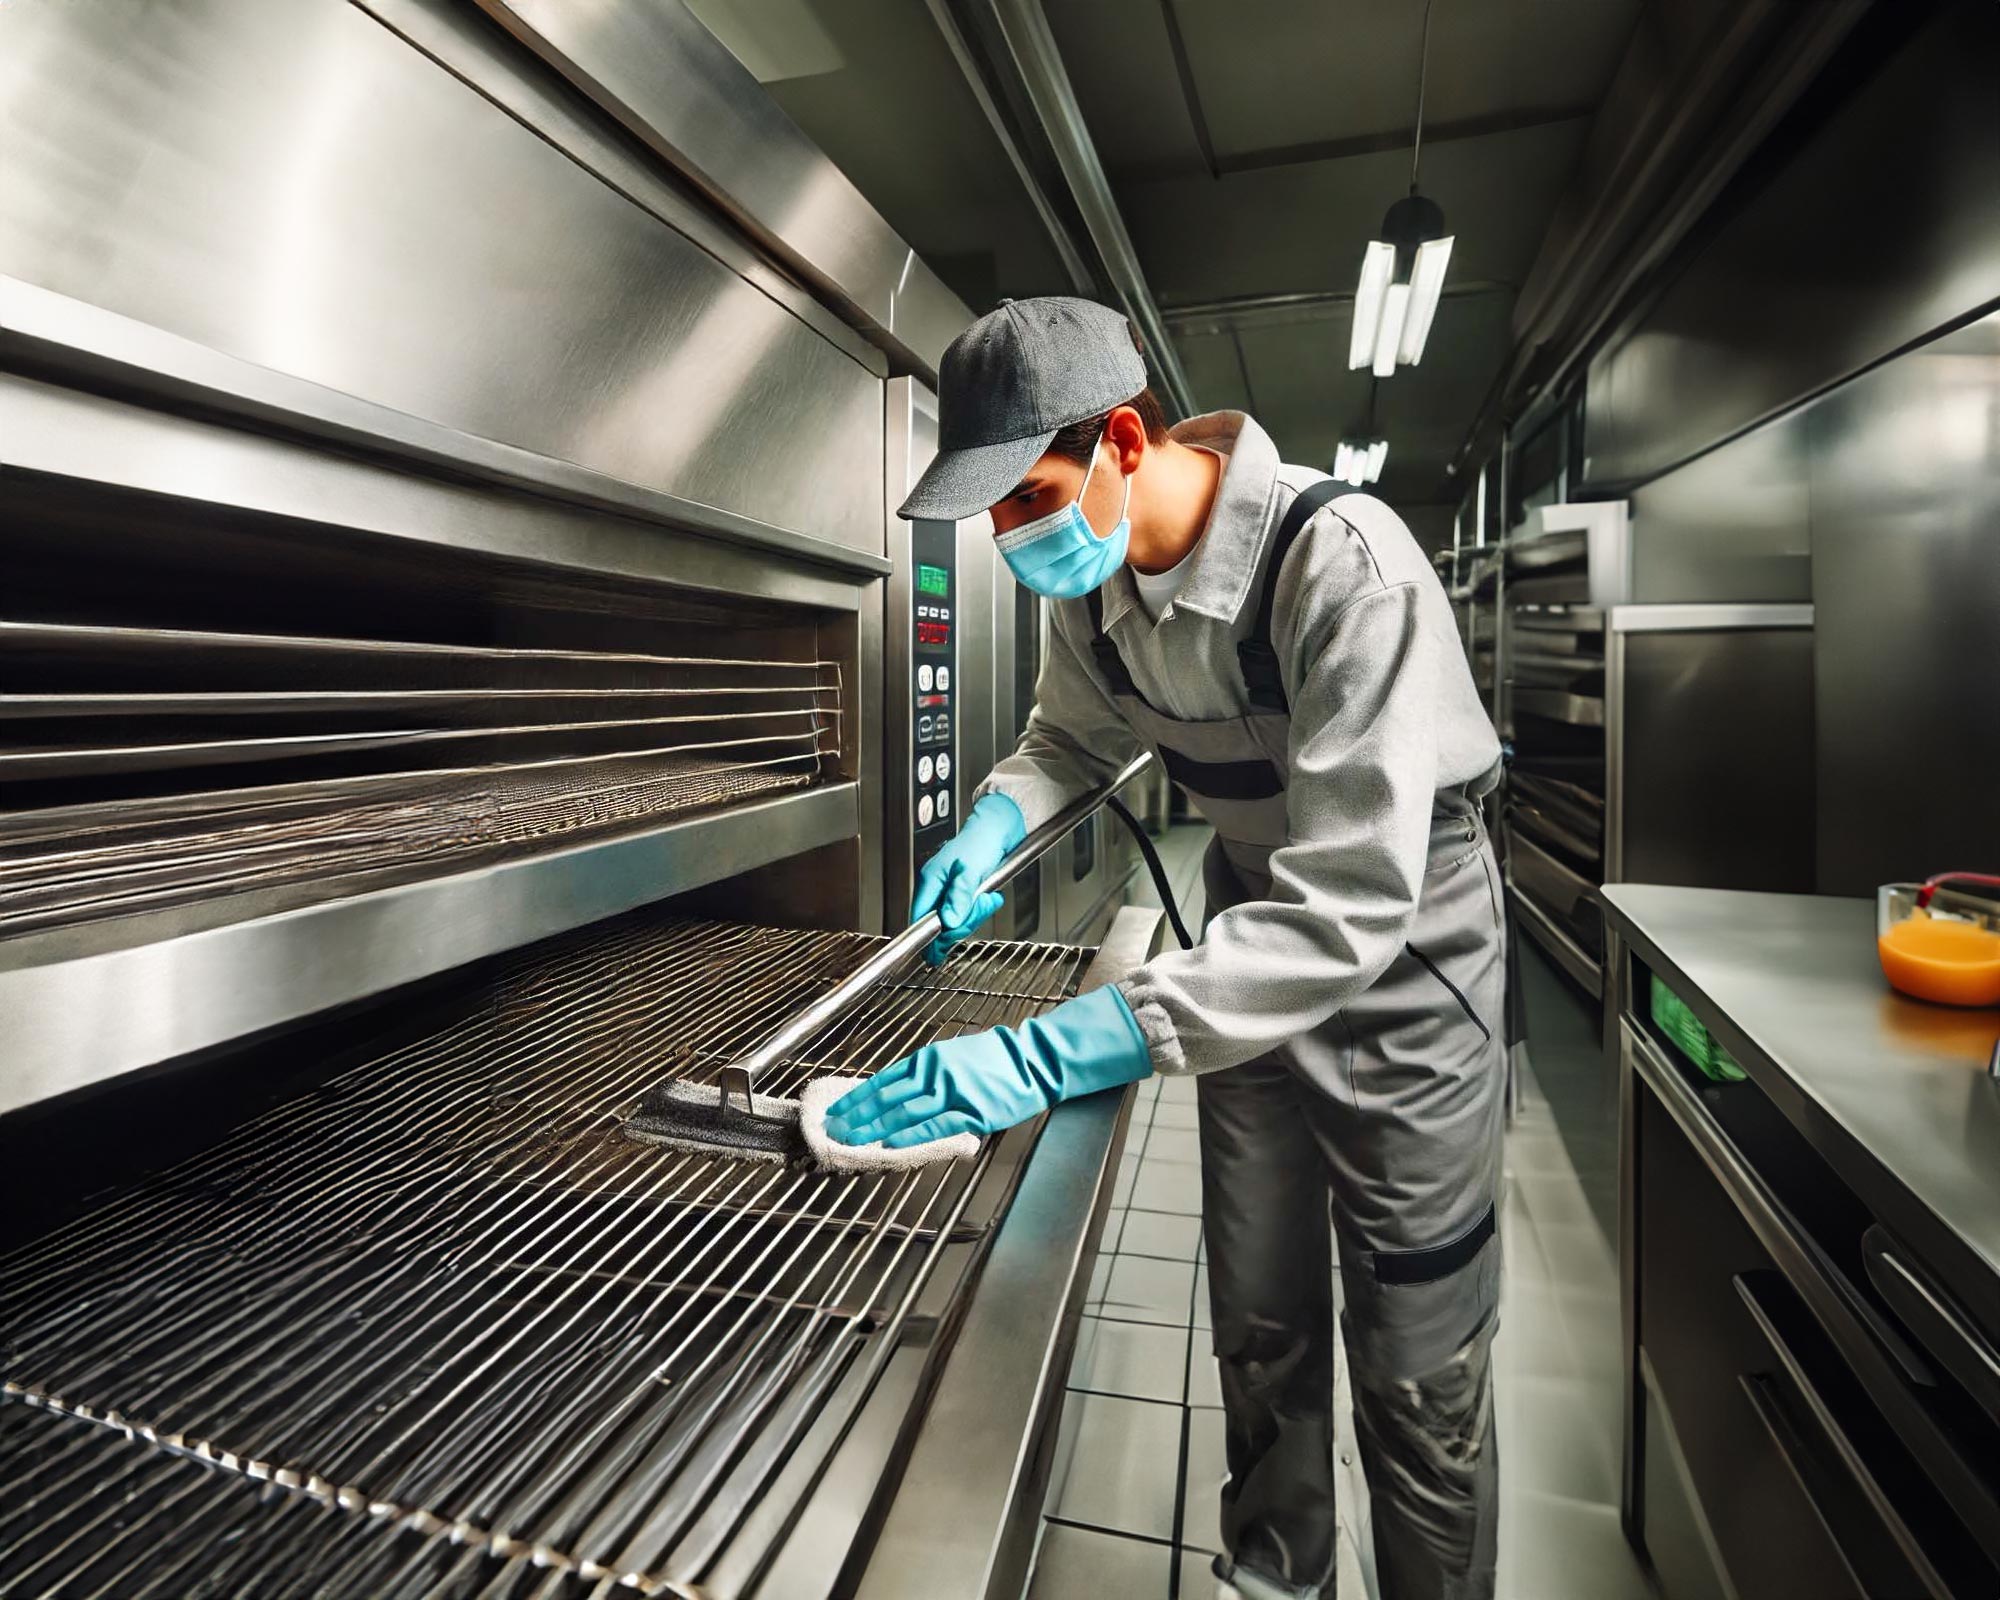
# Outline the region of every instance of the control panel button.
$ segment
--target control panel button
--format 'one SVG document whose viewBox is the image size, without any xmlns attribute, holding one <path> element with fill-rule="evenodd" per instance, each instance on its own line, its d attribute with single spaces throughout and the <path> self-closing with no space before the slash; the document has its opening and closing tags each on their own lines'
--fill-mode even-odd
<svg viewBox="0 0 2000 1600">
<path fill-rule="evenodd" d="M 935 719 L 935 734 L 938 740 L 948 740 L 950 736 L 950 719 L 948 713 L 939 713 Z"/>
<path fill-rule="evenodd" d="M 936 777 L 941 781 L 948 781 L 951 775 L 952 767 L 952 759 L 948 752 L 938 754 L 935 764 Z"/>
<path fill-rule="evenodd" d="M 938 666 L 936 673 L 936 688 L 941 691 L 949 691 L 951 684 L 951 669 L 947 666 Z"/>
<path fill-rule="evenodd" d="M 933 667 L 928 664 L 922 664 L 917 668 L 916 681 L 919 692 L 927 693 L 932 690 L 934 681 Z M 948 669 L 939 669 L 937 677 L 941 679 L 948 679 Z M 936 685 L 941 688 L 948 688 L 948 682 L 940 682 Z"/>
<path fill-rule="evenodd" d="M 917 729 L 917 738 L 921 741 L 927 742 L 933 740 L 936 736 L 936 718 L 926 715 L 918 718 Z"/>
<path fill-rule="evenodd" d="M 917 776 L 919 784 L 929 784 L 932 780 L 934 770 L 932 757 L 928 755 L 920 756 L 917 766 Z"/>
<path fill-rule="evenodd" d="M 949 816 L 951 802 L 949 791 L 943 791 L 936 796 L 936 814 L 940 820 Z"/>
<path fill-rule="evenodd" d="M 927 794 L 919 798 L 917 806 L 917 819 L 919 827 L 929 826 L 933 822 L 934 807 L 932 798 Z"/>
</svg>

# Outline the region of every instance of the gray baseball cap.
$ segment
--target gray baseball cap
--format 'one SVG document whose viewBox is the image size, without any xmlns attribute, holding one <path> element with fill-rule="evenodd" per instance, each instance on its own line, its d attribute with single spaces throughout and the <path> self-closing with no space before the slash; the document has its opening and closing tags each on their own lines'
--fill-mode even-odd
<svg viewBox="0 0 2000 1600">
<path fill-rule="evenodd" d="M 1136 396 L 1147 384 L 1145 366 L 1124 314 L 1081 298 L 1053 296 L 1003 302 L 953 340 L 940 361 L 939 451 L 897 512 L 904 519 L 957 520 L 989 509 L 1016 487 L 1062 427 L 1101 415 Z"/>
</svg>

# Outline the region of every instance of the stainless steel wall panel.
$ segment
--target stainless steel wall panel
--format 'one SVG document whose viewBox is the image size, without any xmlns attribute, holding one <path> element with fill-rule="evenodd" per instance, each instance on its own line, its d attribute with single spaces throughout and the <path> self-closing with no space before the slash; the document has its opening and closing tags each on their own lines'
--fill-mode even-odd
<svg viewBox="0 0 2000 1600">
<path fill-rule="evenodd" d="M 1592 362 L 1587 389 L 1586 456 L 1592 486 L 1645 480 L 2000 298 L 2000 157 L 2000 12 L 1986 0 L 1955 0 L 1843 105 L 1802 151 L 1758 193 L 1746 199 L 1652 307 Z"/>
<path fill-rule="evenodd" d="M 1614 633 L 1610 644 L 1621 656 L 1620 753 L 1610 880 L 1806 893 L 1813 877 L 1813 639 L 1808 628 Z"/>
<path fill-rule="evenodd" d="M 1805 429 L 1800 417 L 1786 417 L 1744 436 L 1635 491 L 1632 497 L 1632 599 L 1644 603 L 1805 601 L 1812 595 Z"/>
<path fill-rule="evenodd" d="M 0 97 L 8 156 L 0 175 L 0 271 L 272 369 L 460 430 L 861 549 L 880 552 L 881 407 L 878 378 L 708 253 L 618 194 L 360 10 L 336 0 L 193 0 L 134 9 L 42 2 L 0 7 Z"/>
<path fill-rule="evenodd" d="M 1815 675 L 1819 749 L 1818 890 L 1822 894 L 1868 895 L 1877 884 L 1994 862 L 2000 837 L 2000 474 L 2000 314 L 1946 336 L 1830 395 L 1812 409 L 1813 580 L 1818 646 Z"/>
</svg>

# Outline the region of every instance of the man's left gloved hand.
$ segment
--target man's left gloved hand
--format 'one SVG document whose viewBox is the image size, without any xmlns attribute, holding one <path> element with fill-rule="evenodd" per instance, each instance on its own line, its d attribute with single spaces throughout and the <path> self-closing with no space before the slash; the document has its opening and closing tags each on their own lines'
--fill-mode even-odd
<svg viewBox="0 0 2000 1600">
<path fill-rule="evenodd" d="M 990 1134 L 1012 1126 L 1064 1099 L 1145 1078 L 1152 1070 L 1146 1043 L 1122 995 L 1109 985 L 1077 997 L 1016 1028 L 1001 1027 L 932 1044 L 879 1073 L 829 1107 L 826 1131 L 837 1141 L 855 1146 L 880 1141 L 898 1149 L 963 1132 Z"/>
</svg>

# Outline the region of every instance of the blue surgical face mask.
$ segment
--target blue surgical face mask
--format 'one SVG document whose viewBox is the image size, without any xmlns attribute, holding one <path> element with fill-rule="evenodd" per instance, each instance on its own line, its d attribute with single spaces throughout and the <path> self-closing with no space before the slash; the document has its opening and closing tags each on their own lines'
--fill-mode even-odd
<svg viewBox="0 0 2000 1600">
<path fill-rule="evenodd" d="M 1096 464 L 1101 436 L 1077 498 L 1065 507 L 999 535 L 996 541 L 1006 563 L 1022 584 L 1040 594 L 1057 599 L 1076 598 L 1100 587 L 1124 560 L 1129 539 L 1129 474 L 1125 479 L 1124 499 L 1116 526 L 1101 538 L 1094 533 L 1082 509 L 1082 498 Z"/>
</svg>

